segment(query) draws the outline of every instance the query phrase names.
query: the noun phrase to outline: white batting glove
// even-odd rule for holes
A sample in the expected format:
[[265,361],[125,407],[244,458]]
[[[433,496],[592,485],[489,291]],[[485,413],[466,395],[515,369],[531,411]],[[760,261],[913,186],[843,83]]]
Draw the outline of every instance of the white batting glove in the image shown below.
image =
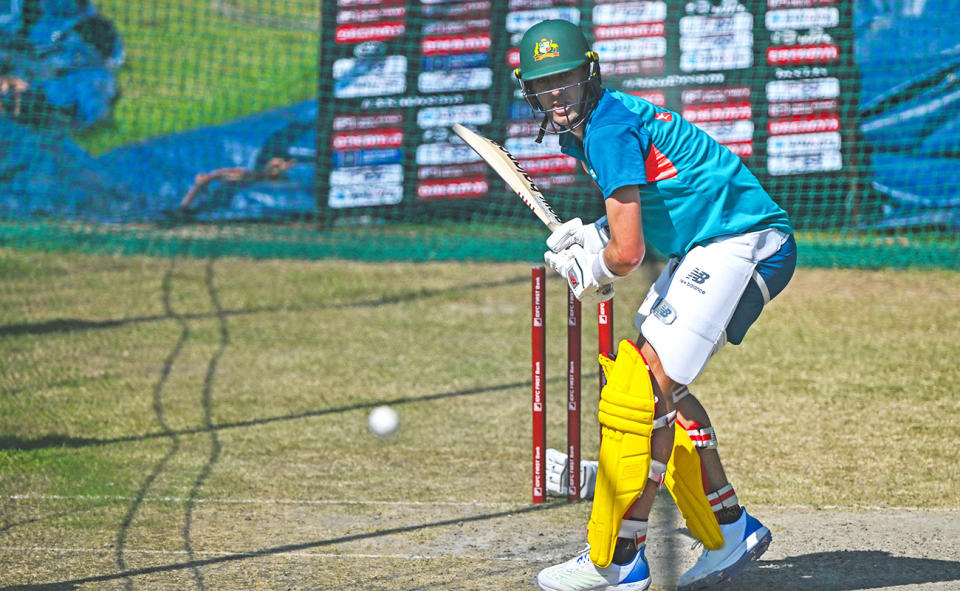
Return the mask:
[[580,218],[574,218],[561,225],[548,237],[546,244],[551,251],[559,253],[566,249],[574,244],[580,244],[588,253],[599,253],[609,241],[609,226],[606,215],[591,224],[585,226]]
[[[566,454],[553,448],[548,448],[546,452],[546,480],[548,493],[561,496],[567,496],[569,488],[567,474],[568,463]],[[592,499],[594,495],[598,465],[598,461],[581,460],[580,489],[580,499]]]
[[571,290],[576,298],[585,304],[595,304],[611,299],[614,295],[613,281],[617,276],[607,269],[602,258],[602,253],[587,253],[582,245],[575,244],[559,253],[549,251],[545,252],[544,257],[545,262],[560,275],[566,279]]

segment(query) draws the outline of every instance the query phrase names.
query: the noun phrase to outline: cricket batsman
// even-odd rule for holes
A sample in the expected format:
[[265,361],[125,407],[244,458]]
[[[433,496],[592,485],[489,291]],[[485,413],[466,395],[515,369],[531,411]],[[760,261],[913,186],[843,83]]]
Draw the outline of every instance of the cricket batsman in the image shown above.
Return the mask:
[[685,591],[716,588],[765,551],[772,533],[742,507],[718,456],[718,439],[710,418],[690,387],[712,355],[728,342],[738,345],[767,303],[784,289],[796,269],[796,243],[787,213],[777,205],[738,157],[673,111],[601,85],[599,60],[576,25],[562,20],[547,20],[530,27],[519,42],[520,65],[515,72],[523,95],[540,125],[539,142],[547,134],[557,135],[560,151],[579,160],[600,189],[607,215],[590,225],[573,218],[550,235],[544,260],[565,279],[579,300],[594,303],[613,296],[607,286],[640,267],[648,243],[670,258],[634,316],[638,340],[620,342],[616,356],[600,358],[607,378],[598,407],[602,436],[586,550],[570,560],[541,570],[536,580],[541,588],[549,591],[644,590],[652,581],[644,554],[648,516],[659,487],[667,486],[691,532],[705,547],[696,564],[681,576],[677,587]]

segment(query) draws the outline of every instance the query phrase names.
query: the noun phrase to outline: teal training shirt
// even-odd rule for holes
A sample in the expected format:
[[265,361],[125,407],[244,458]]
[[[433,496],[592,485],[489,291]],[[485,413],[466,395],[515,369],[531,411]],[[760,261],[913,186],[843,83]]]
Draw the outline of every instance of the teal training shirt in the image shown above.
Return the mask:
[[695,246],[717,237],[774,228],[790,234],[792,230],[787,213],[777,205],[738,157],[707,134],[672,111],[658,107],[647,101],[615,90],[606,89],[586,125],[583,147],[573,133],[560,134],[561,151],[584,162],[606,200],[618,187],[639,185],[643,229],[646,240],[663,254],[681,256]]

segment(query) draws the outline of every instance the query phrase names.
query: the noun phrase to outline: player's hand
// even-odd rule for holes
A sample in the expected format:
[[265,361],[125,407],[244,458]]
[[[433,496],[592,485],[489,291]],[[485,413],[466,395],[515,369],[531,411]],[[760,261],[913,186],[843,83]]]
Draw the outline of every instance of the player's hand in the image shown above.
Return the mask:
[[609,241],[609,226],[605,215],[592,224],[584,225],[580,218],[574,218],[561,225],[548,237],[546,244],[552,252],[559,253],[575,244],[581,245],[588,253],[599,253]]
[[[547,492],[556,495],[567,496],[569,488],[567,475],[568,461],[566,454],[553,448],[548,448],[546,452],[546,474]],[[598,465],[598,461],[581,460],[580,487],[580,499],[592,499],[594,494]]]
[[549,251],[545,252],[544,257],[545,262],[560,275],[566,279],[571,290],[576,298],[586,304],[594,304],[611,299],[614,295],[614,289],[610,278],[598,277],[596,271],[596,259],[603,253],[588,253],[580,244],[575,244],[559,253]]

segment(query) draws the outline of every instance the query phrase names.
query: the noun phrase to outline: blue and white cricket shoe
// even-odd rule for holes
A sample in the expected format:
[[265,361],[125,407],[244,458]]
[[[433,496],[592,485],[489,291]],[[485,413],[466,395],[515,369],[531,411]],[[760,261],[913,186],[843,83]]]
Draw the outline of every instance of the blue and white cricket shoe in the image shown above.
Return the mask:
[[705,549],[695,565],[681,576],[677,584],[677,591],[696,591],[714,588],[732,578],[749,562],[758,558],[765,552],[772,539],[772,533],[756,519],[750,516],[744,507],[739,519],[735,523],[719,525],[725,541],[724,545],[718,550]]
[[645,546],[641,546],[632,561],[623,565],[612,564],[604,568],[597,568],[589,558],[590,546],[574,558],[563,563],[546,568],[538,574],[537,582],[541,589],[549,591],[645,591],[651,583],[649,568],[644,553]]

